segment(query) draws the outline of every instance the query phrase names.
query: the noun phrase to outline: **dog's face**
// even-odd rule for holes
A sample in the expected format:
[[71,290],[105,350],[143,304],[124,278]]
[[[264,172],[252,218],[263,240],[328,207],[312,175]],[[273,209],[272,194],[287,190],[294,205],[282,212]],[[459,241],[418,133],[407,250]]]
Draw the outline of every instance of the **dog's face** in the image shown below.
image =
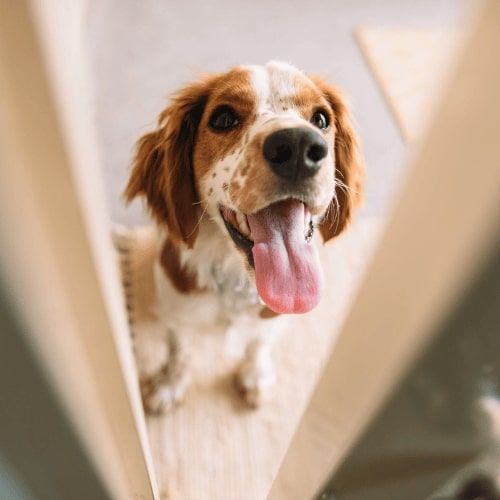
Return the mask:
[[277,63],[273,65],[237,68],[225,75],[208,98],[199,127],[193,155],[193,165],[199,196],[207,202],[207,208],[212,215],[224,207],[234,212],[232,221],[242,234],[248,237],[250,232],[244,217],[252,214],[277,201],[292,198],[302,200],[312,215],[323,215],[333,197],[335,185],[334,162],[334,140],[333,111],[319,88],[297,70]]
[[319,78],[309,77],[289,65],[273,62],[263,66],[239,66],[224,74],[212,75],[181,90],[160,117],[158,130],[141,138],[133,171],[126,193],[128,200],[139,194],[145,195],[151,210],[158,222],[167,226],[169,237],[190,247],[194,245],[199,225],[205,216],[215,221],[223,232],[230,236],[246,261],[249,274],[254,274],[260,296],[275,312],[305,312],[315,306],[319,299],[322,283],[316,251],[311,243],[314,228],[318,225],[324,240],[334,237],[345,228],[361,195],[362,164],[357,140],[351,125],[348,111],[339,91]]

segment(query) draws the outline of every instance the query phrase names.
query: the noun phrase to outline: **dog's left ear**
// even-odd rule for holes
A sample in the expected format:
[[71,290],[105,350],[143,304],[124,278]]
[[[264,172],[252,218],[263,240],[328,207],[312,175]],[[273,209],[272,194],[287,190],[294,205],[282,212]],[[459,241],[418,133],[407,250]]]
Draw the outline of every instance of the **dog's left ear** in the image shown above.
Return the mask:
[[320,90],[329,103],[334,115],[335,149],[335,173],[336,179],[335,196],[332,200],[324,220],[320,223],[319,228],[325,242],[341,233],[348,225],[352,219],[355,208],[361,204],[363,197],[364,162],[359,144],[359,140],[352,124],[352,119],[344,97],[341,91],[334,86],[325,82],[321,77],[312,75],[311,79]]

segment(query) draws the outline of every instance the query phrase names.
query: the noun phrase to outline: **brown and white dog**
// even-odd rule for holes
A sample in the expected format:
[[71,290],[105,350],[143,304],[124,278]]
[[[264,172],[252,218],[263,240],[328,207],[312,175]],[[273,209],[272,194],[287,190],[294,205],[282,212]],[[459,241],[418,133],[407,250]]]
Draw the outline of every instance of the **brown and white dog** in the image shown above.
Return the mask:
[[162,240],[157,261],[156,277],[161,317],[166,329],[161,333],[145,334],[134,340],[145,406],[149,411],[161,411],[183,398],[187,383],[179,351],[179,336],[184,328],[204,328],[208,323],[222,319],[249,339],[246,352],[235,377],[248,403],[257,406],[276,380],[269,352],[278,332],[284,329],[284,315],[308,312],[319,303],[323,286],[323,278],[313,234],[317,227],[324,241],[339,235],[348,225],[362,196],[363,165],[357,139],[341,92],[318,77],[306,75],[286,63],[271,62],[264,66],[237,66],[227,73],[209,75],[179,91],[159,117],[157,129],[140,139],[130,179],[125,194],[127,201],[143,195],[161,233]]

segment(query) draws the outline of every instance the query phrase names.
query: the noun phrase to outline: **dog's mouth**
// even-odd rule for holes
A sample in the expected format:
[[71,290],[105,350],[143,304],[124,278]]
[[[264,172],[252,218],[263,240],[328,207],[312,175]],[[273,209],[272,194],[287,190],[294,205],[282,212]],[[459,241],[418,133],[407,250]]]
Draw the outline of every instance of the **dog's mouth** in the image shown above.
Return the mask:
[[310,244],[314,231],[311,213],[303,202],[295,199],[289,199],[274,203],[253,214],[243,214],[222,206],[220,211],[226,227],[235,244],[245,253],[251,266],[255,269],[257,289],[262,300],[274,311],[280,313],[301,313],[309,311],[317,305],[321,296],[322,284],[322,273],[316,248]]
[[[248,220],[248,216],[240,212],[235,211],[221,205],[220,211],[226,227],[231,237],[237,246],[246,254],[251,267],[255,268],[252,250],[254,242]],[[314,234],[314,226],[311,215],[307,207],[304,204],[304,240],[308,243],[310,243]],[[250,215],[251,219],[255,215]]]

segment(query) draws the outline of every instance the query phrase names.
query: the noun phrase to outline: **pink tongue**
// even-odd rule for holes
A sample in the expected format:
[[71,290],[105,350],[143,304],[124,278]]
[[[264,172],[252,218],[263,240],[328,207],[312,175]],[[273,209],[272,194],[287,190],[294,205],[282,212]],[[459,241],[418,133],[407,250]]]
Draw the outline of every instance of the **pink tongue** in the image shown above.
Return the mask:
[[304,204],[296,200],[287,200],[273,204],[254,214],[247,217],[254,243],[253,252],[258,293],[267,306],[277,313],[303,313],[311,310],[317,305],[321,297],[322,285],[322,275],[316,248],[305,241]]

